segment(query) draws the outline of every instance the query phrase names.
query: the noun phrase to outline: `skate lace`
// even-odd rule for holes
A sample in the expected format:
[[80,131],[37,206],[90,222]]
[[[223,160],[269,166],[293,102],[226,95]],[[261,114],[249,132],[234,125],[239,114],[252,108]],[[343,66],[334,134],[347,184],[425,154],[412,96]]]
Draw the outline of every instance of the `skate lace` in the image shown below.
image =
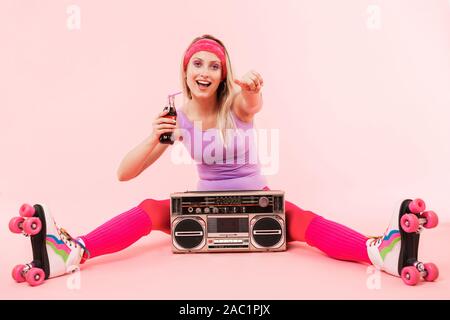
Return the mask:
[[69,234],[64,228],[60,228],[59,231],[62,236],[64,236],[64,242],[69,242],[73,243],[75,248],[77,248],[77,246],[80,246],[84,251],[86,253],[88,258],[89,258],[90,254],[86,247],[80,242]]
[[368,236],[370,237],[367,237],[371,239],[369,243],[369,246],[373,246],[377,244],[383,237],[384,236]]

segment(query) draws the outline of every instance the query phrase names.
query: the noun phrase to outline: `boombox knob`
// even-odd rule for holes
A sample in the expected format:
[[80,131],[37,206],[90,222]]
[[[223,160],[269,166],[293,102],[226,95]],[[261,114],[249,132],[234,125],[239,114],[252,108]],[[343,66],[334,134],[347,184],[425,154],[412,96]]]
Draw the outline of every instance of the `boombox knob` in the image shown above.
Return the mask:
[[266,197],[263,197],[259,198],[259,205],[262,207],[267,207],[269,204],[269,199]]

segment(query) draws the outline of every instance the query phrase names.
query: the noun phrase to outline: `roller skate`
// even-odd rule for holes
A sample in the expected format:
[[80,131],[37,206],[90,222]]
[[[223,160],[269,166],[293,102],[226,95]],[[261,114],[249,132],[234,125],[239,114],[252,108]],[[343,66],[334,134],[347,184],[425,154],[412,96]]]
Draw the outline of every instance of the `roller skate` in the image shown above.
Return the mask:
[[407,199],[402,202],[399,213],[393,215],[391,222],[383,236],[369,238],[366,243],[369,257],[373,265],[388,273],[402,278],[405,284],[410,285],[416,285],[422,277],[426,281],[433,281],[438,277],[439,273],[437,266],[433,263],[425,263],[418,261],[418,252],[420,233],[426,228],[428,229],[436,227],[438,223],[438,217],[434,211],[425,211],[425,202],[420,199],[411,200]]
[[11,232],[25,235],[30,237],[33,255],[33,259],[30,263],[17,265],[12,269],[12,276],[15,281],[20,282],[27,282],[32,286],[36,286],[41,284],[47,279],[52,278],[76,271],[83,257],[84,253],[89,254],[80,239],[75,239],[68,234],[63,228],[58,228],[48,209],[41,205],[37,204],[33,206],[24,203],[19,210],[20,216],[12,218],[9,223],[9,228]]

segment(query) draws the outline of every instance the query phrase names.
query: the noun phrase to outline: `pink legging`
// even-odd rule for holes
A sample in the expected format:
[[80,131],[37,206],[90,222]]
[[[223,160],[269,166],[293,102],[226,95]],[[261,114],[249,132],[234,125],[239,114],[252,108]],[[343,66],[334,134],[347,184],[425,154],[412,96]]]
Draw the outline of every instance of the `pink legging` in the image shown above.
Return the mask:
[[[171,235],[170,216],[170,199],[160,200],[146,199],[136,207],[115,217],[81,238],[86,246],[88,254],[85,255],[85,259],[119,251],[129,246],[153,230],[158,230]],[[319,249],[331,257],[338,259],[371,263],[367,254],[366,243],[368,238],[357,232],[342,225],[326,219],[310,211],[303,210],[294,204],[286,200],[285,207],[287,234],[287,242],[301,241]],[[263,190],[270,190],[266,186]]]

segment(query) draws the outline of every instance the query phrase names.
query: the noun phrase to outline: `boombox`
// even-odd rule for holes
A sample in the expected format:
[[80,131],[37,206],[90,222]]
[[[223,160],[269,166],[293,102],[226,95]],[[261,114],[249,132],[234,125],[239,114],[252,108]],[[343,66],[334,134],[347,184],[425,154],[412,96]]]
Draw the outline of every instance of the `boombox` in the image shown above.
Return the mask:
[[277,190],[247,190],[245,191],[197,191],[172,193],[170,204],[171,220],[172,250],[176,253],[215,252],[260,251],[286,251],[286,227],[284,197],[284,192]]

